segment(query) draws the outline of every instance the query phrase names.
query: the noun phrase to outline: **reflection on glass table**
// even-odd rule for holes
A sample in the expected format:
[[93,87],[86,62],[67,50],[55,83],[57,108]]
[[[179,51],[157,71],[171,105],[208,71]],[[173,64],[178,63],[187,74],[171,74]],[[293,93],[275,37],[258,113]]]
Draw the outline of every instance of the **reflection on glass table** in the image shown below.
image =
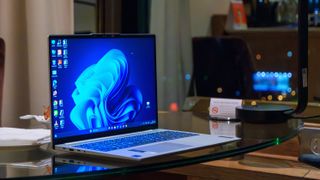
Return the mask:
[[242,154],[254,151],[279,144],[297,135],[303,125],[302,121],[294,119],[284,123],[276,124],[263,124],[265,125],[236,122],[210,120],[207,113],[199,113],[183,112],[177,113],[159,112],[159,127],[163,128],[188,131],[201,133],[240,137],[241,141],[232,142],[225,144],[170,155],[162,156],[137,162],[90,156],[83,156],[53,151],[48,146],[44,146],[39,149],[20,150],[14,149],[4,149],[0,150],[0,178],[35,177],[47,178],[50,177],[75,177],[77,178],[98,177],[110,175],[123,175],[129,173],[135,173],[160,170],[210,161]]
[[106,165],[92,162],[92,160],[88,160],[78,159],[70,157],[64,157],[66,158],[60,157],[54,157],[53,163],[52,166],[52,174],[60,175],[74,173],[82,173],[89,172],[104,171],[109,169]]

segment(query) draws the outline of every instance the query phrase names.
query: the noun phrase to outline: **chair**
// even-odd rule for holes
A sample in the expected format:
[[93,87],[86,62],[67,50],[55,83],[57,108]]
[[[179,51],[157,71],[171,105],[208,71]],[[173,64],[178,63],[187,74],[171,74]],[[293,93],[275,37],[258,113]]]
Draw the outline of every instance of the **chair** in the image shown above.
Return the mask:
[[202,37],[200,38],[193,38],[193,62],[194,67],[193,76],[189,92],[189,96],[219,97],[224,98],[238,98],[245,99],[258,97],[253,91],[252,82],[252,77],[254,69],[252,57],[249,49],[245,41],[239,38],[231,37]]
[[0,125],[1,123],[1,118],[2,102],[3,91],[4,75],[4,64],[5,58],[4,60],[5,56],[5,45],[4,41],[0,36]]

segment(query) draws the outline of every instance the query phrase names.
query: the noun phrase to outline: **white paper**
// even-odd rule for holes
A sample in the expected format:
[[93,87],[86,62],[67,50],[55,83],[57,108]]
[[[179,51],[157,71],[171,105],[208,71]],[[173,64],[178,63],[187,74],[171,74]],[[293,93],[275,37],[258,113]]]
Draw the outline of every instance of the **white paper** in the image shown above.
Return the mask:
[[209,115],[214,118],[214,117],[221,118],[229,119],[233,119],[236,117],[235,112],[236,112],[235,110],[237,106],[241,106],[242,104],[242,100],[240,99],[234,99],[216,98],[211,98],[210,103],[209,111]]
[[48,129],[27,129],[15,128],[1,127],[0,130],[0,147],[9,146],[21,146],[34,145],[41,144],[45,142],[49,142],[50,140],[50,130]]

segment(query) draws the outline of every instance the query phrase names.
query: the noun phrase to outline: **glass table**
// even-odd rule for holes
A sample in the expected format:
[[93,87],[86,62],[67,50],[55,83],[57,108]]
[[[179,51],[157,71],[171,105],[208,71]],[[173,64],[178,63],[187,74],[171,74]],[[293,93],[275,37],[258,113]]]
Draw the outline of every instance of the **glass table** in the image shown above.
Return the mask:
[[138,173],[150,171],[154,171],[195,164],[234,156],[254,151],[279,144],[287,140],[296,136],[303,126],[302,120],[291,119],[284,123],[272,124],[252,124],[246,123],[214,120],[209,118],[207,114],[202,113],[182,112],[175,113],[167,112],[159,112],[159,127],[162,128],[180,130],[210,134],[233,136],[241,137],[241,140],[234,142],[176,154],[164,156],[148,160],[144,160],[140,162],[124,161],[109,158],[89,156],[77,155],[61,152],[57,152],[52,150],[49,145],[44,145],[39,148],[18,148],[0,149],[0,178],[46,178],[50,178],[73,177],[78,179],[92,177],[101,177],[111,175],[125,175],[131,173]]

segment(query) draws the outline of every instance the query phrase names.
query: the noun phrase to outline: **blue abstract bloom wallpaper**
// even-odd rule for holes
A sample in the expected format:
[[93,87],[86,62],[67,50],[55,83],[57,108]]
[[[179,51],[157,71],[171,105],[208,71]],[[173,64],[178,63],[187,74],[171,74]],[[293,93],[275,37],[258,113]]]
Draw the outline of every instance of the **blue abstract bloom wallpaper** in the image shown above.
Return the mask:
[[58,138],[104,131],[110,131],[152,124],[156,123],[156,82],[154,42],[152,38],[75,38],[62,36],[50,39],[51,90],[54,137]]

